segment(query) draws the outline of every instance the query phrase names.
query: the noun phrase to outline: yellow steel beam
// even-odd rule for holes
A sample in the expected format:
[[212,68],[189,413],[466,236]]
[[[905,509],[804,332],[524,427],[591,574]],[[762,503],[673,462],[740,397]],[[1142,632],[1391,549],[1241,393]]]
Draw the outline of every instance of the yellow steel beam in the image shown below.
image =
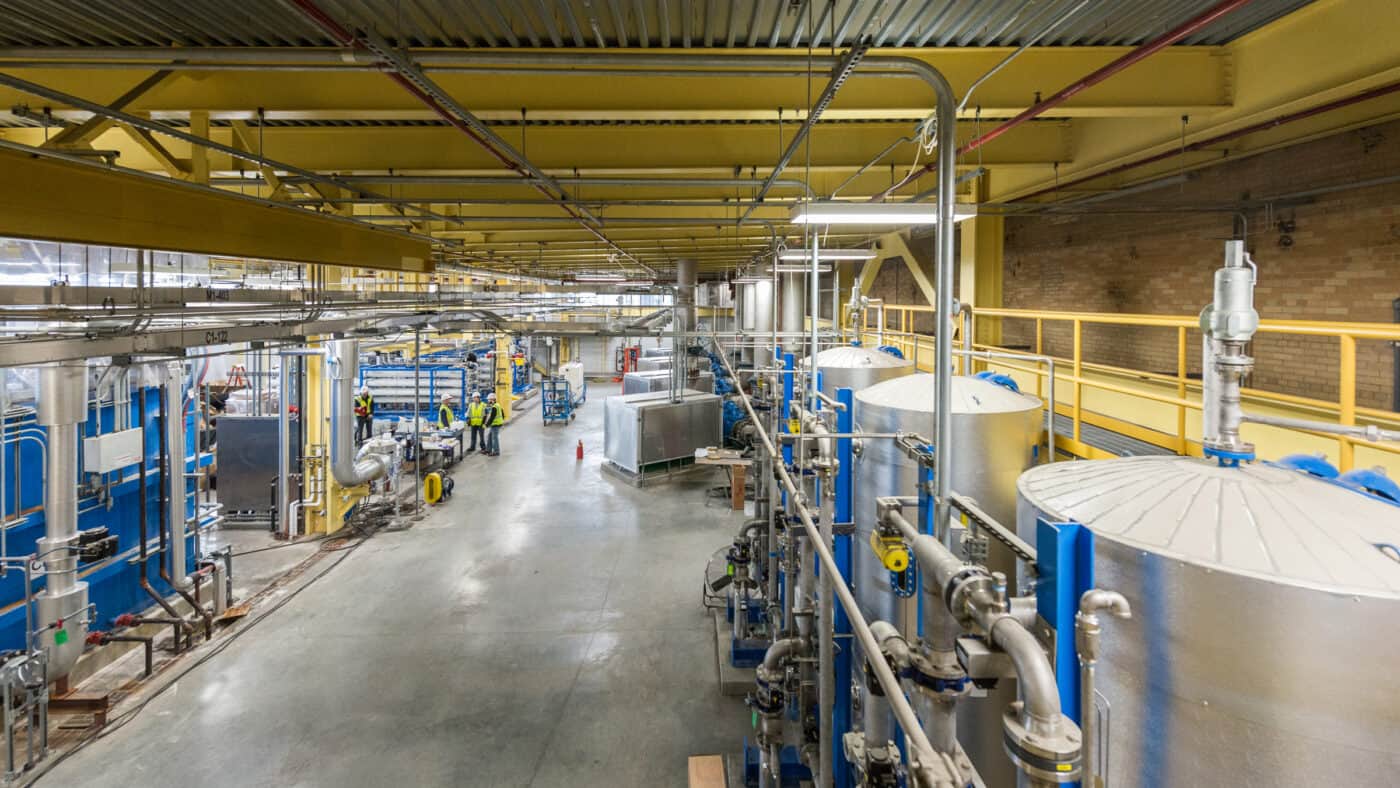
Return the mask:
[[876,249],[880,259],[898,258],[902,260],[913,276],[917,285],[929,304],[936,304],[936,289],[920,259],[909,249],[902,233],[892,232],[881,236],[876,243]]
[[[609,117],[634,119],[757,120],[775,116],[781,107],[785,121],[800,122],[807,104],[806,76],[779,77],[736,74],[732,77],[652,77],[638,78],[545,71],[538,75],[429,70],[432,79],[486,120],[519,120],[521,107],[527,107],[527,117],[543,120],[579,120]],[[271,117],[314,118],[318,112],[354,111],[367,118],[376,112],[421,111],[421,106],[373,72],[200,72],[178,80],[134,104],[133,109],[177,113],[200,108],[250,121],[259,106]],[[1122,114],[1180,114],[1181,110],[1205,111],[1229,105],[1230,71],[1218,47],[1174,47],[1123,75],[1074,97],[1061,112],[1081,117]],[[984,117],[1007,116],[1027,107],[1038,91],[1046,95],[1121,56],[1129,47],[1034,47],[978,89],[969,116],[980,106]],[[932,94],[915,80],[868,77],[858,69],[825,114],[863,119],[924,117],[931,108]],[[933,64],[944,73],[958,96],[1012,50],[1006,48],[894,49],[885,54],[912,56]],[[40,68],[25,70],[35,81],[82,95],[115,95],[149,70],[139,69],[90,72]],[[8,107],[28,100],[0,90],[0,106]],[[707,54],[725,55],[725,50],[709,50]],[[705,67],[703,55],[695,63]]]
[[25,187],[0,192],[0,235],[28,238],[330,264],[417,271],[431,270],[428,241],[290,207],[282,208],[222,192],[162,178],[127,173],[85,163],[37,156],[7,148],[0,150],[0,180]]
[[[88,116],[76,125],[65,129],[44,143],[44,147],[61,148],[87,145],[90,141],[112,126],[114,121],[101,116]],[[162,70],[147,75],[134,86],[124,92],[108,105],[113,108],[121,110],[133,104],[158,86],[168,83],[175,72]],[[23,104],[27,99],[18,101]]]
[[[231,136],[230,145],[248,153],[263,155],[262,140],[253,134],[245,122],[241,121],[230,121]],[[278,200],[285,199],[285,188],[280,179],[272,168],[267,166],[259,166],[264,181],[271,190],[266,199]]]
[[[1004,216],[985,212],[958,225],[961,253],[959,257],[959,299],[977,309],[1002,307],[1004,231]],[[982,320],[974,329],[974,337],[963,338],[978,342],[999,344],[1001,340],[1001,328],[999,319]],[[990,190],[991,176],[984,176],[977,181],[978,201],[985,200]]]
[[118,128],[129,137],[159,164],[164,172],[171,177],[179,178],[188,176],[191,172],[190,160],[176,158],[165,146],[161,141],[157,140],[151,132],[139,128],[118,124]]
[[[208,185],[210,173],[208,149],[198,146],[192,146],[190,161],[191,169],[189,178],[192,182],[203,185]],[[210,132],[210,121],[209,112],[201,111],[190,112],[189,127],[190,133],[196,136],[207,139]]]
[[[1183,128],[1180,118],[1150,118],[1133,121],[1090,119],[1076,122],[1073,161],[1061,166],[1058,172],[1025,170],[1010,172],[996,182],[995,200],[1014,199],[1076,177],[1102,171],[1279,117],[1400,81],[1400,48],[1394,45],[1394,31],[1400,28],[1400,4],[1390,0],[1318,0],[1227,45],[1222,52],[1228,63],[1233,96],[1231,107],[1204,117],[1193,113]],[[1229,141],[1220,147],[1129,171],[1100,182],[1104,189],[1168,172],[1209,165],[1393,117],[1400,112],[1400,95],[1394,95]],[[1136,66],[1102,84],[1107,86],[1134,73]],[[1153,62],[1159,54],[1139,65]]]

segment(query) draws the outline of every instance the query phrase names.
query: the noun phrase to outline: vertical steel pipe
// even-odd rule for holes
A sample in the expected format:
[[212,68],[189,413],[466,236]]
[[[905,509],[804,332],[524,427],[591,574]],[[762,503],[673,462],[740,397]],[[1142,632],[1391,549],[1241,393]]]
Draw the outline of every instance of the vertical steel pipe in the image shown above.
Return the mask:
[[44,504],[45,534],[38,540],[37,550],[45,569],[45,589],[35,597],[42,646],[48,653],[50,679],[69,673],[83,650],[87,627],[88,585],[78,579],[77,541],[79,425],[87,421],[87,369],[84,361],[64,361],[40,367],[37,420],[46,430]]

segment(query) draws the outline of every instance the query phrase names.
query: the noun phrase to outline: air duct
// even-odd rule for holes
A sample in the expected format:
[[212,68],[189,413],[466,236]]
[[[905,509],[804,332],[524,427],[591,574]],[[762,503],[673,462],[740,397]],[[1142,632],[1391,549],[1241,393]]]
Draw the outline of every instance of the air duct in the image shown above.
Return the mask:
[[802,354],[803,344],[801,335],[804,327],[804,273],[780,273],[780,313],[779,332],[783,337],[781,343],[786,350],[795,354]]
[[36,596],[40,644],[47,651],[50,679],[68,674],[83,651],[87,630],[88,583],[78,581],[77,532],[78,491],[78,426],[87,420],[87,375],[85,361],[66,361],[39,367],[40,381],[37,421],[46,428],[47,437],[44,503],[45,535],[37,543],[38,555],[45,568],[45,589]]
[[677,318],[676,331],[689,333],[695,331],[696,319],[695,294],[697,279],[697,262],[693,259],[682,259],[677,261],[676,268],[676,288],[675,303]]
[[347,339],[330,342],[331,350],[328,360],[331,382],[330,412],[331,416],[331,472],[336,482],[345,487],[355,487],[384,475],[387,471],[387,459],[381,456],[371,454],[357,461],[354,452],[353,426],[351,418],[354,382],[358,376],[358,340]]

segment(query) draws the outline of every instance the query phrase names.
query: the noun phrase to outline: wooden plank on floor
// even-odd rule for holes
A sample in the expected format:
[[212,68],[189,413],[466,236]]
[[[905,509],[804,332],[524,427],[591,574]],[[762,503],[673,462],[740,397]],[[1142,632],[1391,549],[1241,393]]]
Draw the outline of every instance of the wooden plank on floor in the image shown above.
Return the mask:
[[724,763],[722,756],[718,755],[706,755],[704,756],[691,756],[688,760],[689,788],[725,788],[726,782]]

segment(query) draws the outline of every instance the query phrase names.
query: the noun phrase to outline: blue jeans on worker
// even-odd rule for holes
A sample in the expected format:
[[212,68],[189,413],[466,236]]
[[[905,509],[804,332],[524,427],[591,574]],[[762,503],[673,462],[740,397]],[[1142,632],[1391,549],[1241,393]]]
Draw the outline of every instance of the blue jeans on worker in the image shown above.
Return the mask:
[[485,452],[492,454],[499,454],[499,434],[500,426],[490,426],[487,434],[486,447]]
[[483,426],[479,425],[470,426],[470,446],[467,451],[472,452],[476,451],[478,447],[478,439],[480,438],[482,450],[486,450],[486,440],[483,431]]

